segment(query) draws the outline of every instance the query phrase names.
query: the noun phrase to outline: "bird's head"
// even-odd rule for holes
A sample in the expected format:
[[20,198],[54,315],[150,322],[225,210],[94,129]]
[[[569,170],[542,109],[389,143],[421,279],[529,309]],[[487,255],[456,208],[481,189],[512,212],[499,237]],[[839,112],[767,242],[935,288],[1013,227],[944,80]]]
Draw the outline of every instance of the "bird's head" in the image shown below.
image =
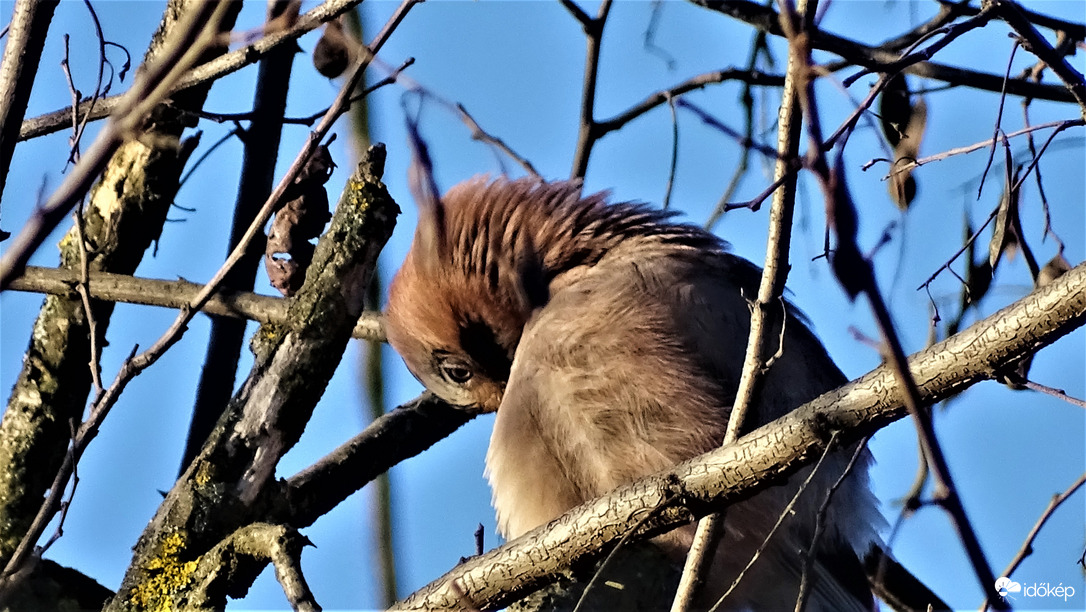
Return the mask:
[[386,321],[389,342],[403,358],[409,370],[430,390],[453,405],[487,413],[498,409],[522,330],[532,312],[546,301],[546,290],[533,240],[516,214],[512,218],[494,213],[519,208],[523,194],[507,188],[510,183],[475,179],[453,188],[439,200],[419,203],[419,222],[411,249],[390,287]]
[[620,244],[631,240],[693,245],[702,248],[720,248],[718,240],[695,227],[669,223],[670,213],[634,203],[608,204],[606,193],[583,195],[579,181],[546,182],[533,178],[489,180],[481,177],[457,185],[441,198],[432,187],[414,189],[419,211],[419,220],[411,249],[390,287],[386,321],[388,338],[415,377],[429,389],[453,405],[486,412],[498,410],[522,331],[534,312],[546,305],[551,295],[583,273]]

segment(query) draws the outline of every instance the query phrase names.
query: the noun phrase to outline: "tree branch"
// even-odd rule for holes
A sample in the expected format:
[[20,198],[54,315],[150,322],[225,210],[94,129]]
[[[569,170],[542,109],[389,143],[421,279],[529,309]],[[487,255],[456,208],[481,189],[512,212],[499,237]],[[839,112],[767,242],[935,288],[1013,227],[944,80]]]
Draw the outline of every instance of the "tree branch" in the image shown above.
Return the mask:
[[[171,281],[143,278],[103,272],[92,272],[88,275],[90,295],[94,300],[138,304],[176,309],[185,308],[204,286],[184,280]],[[208,314],[252,320],[262,323],[284,324],[291,299],[220,289],[199,309]],[[13,279],[10,289],[16,291],[47,293],[62,296],[72,296],[81,279],[77,271],[28,266],[22,275]],[[352,332],[352,338],[385,342],[382,317],[380,312],[364,311]]]
[[[19,0],[14,4],[0,67],[0,197],[3,192],[12,157],[31,92],[50,22],[60,0]],[[5,237],[0,230],[0,240]]]
[[[305,34],[360,4],[362,0],[327,0],[302,15],[288,30],[269,33],[259,40],[197,67],[184,74],[175,84],[173,92],[208,83],[256,63],[280,46],[292,43]],[[50,113],[23,121],[18,140],[25,140],[52,133],[63,129],[69,124],[73,111],[72,106]],[[88,115],[90,120],[97,120],[110,116],[118,109],[124,94],[99,99],[92,109],[88,101],[78,105],[77,111],[80,116]]]
[[[132,564],[108,610],[139,609],[161,606],[184,607],[195,578],[190,570],[176,572],[163,581],[157,568],[170,559],[197,559],[238,527],[264,520],[264,510],[276,503],[275,468],[281,456],[295,444],[342,356],[352,327],[362,311],[365,292],[374,269],[378,253],[391,234],[398,209],[380,181],[384,158],[384,147],[374,147],[349,180],[328,230],[320,240],[303,286],[290,305],[288,326],[264,325],[254,338],[255,365],[201,452],[168,495],[139,540]],[[224,599],[212,603],[214,608],[226,605]]]
[[[850,62],[875,72],[895,72],[903,68],[898,64],[902,59],[898,53],[877,47],[872,47],[822,30],[814,30],[809,34],[812,48],[830,52],[840,56]],[[1004,89],[1004,79],[998,75],[967,70],[928,61],[924,61],[904,67],[904,72],[954,85],[1001,93]],[[748,0],[690,0],[696,4],[737,19],[776,36],[784,36],[777,13],[772,9]],[[1036,83],[1026,79],[1012,79],[1006,82],[1006,94],[1063,102],[1076,102],[1075,98],[1063,87]]]
[[387,413],[374,421],[361,432],[313,465],[287,480],[281,495],[272,496],[280,502],[271,513],[272,520],[288,523],[299,529],[307,526],[394,465],[418,454],[449,435],[476,416],[461,409],[451,406],[427,391],[417,398]]

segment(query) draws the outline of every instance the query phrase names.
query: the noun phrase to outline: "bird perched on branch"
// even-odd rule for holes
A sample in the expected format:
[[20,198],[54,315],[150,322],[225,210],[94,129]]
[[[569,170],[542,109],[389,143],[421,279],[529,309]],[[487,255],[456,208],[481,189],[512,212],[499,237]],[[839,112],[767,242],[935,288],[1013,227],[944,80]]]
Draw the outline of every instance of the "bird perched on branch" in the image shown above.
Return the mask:
[[[579,183],[477,178],[458,185],[441,198],[422,188],[418,225],[411,249],[390,287],[387,320],[388,340],[422,384],[453,405],[497,415],[485,465],[501,533],[512,539],[616,487],[720,446],[740,376],[750,324],[749,299],[756,295],[760,272],[756,266],[727,252],[725,243],[699,227],[675,222],[671,213],[635,203],[608,203],[605,194],[583,195]],[[879,515],[868,487],[866,455],[835,494],[817,550],[809,610],[872,609],[873,603],[859,560],[874,540]],[[847,451],[829,456],[796,507],[726,602],[725,608],[791,609],[795,603],[818,508],[850,457]],[[788,306],[783,328],[769,331],[784,342],[765,377],[745,428],[752,429],[845,382],[845,378],[797,314]],[[707,586],[706,602],[719,596],[748,563],[810,469],[729,508]],[[692,524],[652,541],[680,565],[694,533]]]

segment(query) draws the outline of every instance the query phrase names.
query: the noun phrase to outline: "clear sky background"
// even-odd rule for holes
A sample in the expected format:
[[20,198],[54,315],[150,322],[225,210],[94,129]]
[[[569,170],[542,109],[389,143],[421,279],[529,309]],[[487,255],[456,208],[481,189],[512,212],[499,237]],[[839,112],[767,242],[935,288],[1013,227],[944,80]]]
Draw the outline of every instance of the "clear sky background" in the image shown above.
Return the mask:
[[[440,97],[464,104],[486,130],[504,140],[550,179],[568,177],[576,138],[584,48],[582,29],[556,1],[428,2],[414,8],[380,55],[388,66],[416,57],[406,75]],[[133,381],[79,466],[80,484],[62,537],[47,555],[116,589],[130,559],[132,546],[175,478],[208,335],[207,318],[199,316],[186,335],[156,366]],[[994,573],[1006,565],[1053,494],[1066,489],[1086,468],[1086,412],[1034,392],[1014,392],[995,382],[981,384],[937,411],[936,428]],[[887,197],[884,164],[862,172],[865,161],[886,155],[874,122],[862,125],[850,141],[844,167],[861,219],[861,247],[871,248],[891,223],[893,240],[874,259],[907,352],[925,347],[930,316],[928,295],[915,289],[959,248],[965,216],[979,224],[999,200],[1004,172],[1000,151],[979,202],[975,196],[987,153],[951,157],[918,170],[919,195],[906,216]],[[421,587],[473,552],[473,530],[482,522],[488,549],[499,543],[482,466],[492,419],[484,416],[392,472],[401,595]],[[643,45],[653,6],[649,1],[617,1],[604,37],[596,117],[609,118],[652,93],[704,72],[745,65],[753,30],[742,24],[683,2],[664,2],[655,41],[675,62],[671,65]],[[224,258],[240,163],[240,142],[222,146],[180,191],[175,208],[155,256],[145,258],[138,276],[197,281],[209,279]],[[877,337],[865,300],[850,304],[819,255],[824,225],[821,197],[813,181],[801,183],[789,286],[827,348],[849,377],[858,377],[880,363],[878,353],[850,332]],[[377,604],[366,488],[304,532],[316,544],[302,556],[305,574],[324,609],[370,609]],[[585,181],[588,191],[611,189],[615,198],[660,202],[665,192],[672,140],[672,115],[663,106],[603,139],[595,148]],[[981,592],[947,516],[927,507],[903,524],[891,545],[894,555],[953,606],[976,609]],[[705,221],[738,164],[740,145],[679,109],[679,165],[672,200],[694,222]],[[1075,587],[1074,599],[1014,600],[1022,608],[1084,609],[1086,589],[1078,559],[1086,542],[1086,497],[1081,491],[1051,519],[1015,580]],[[300,443],[280,464],[280,476],[290,476],[337,446],[366,425],[358,379],[360,349],[352,345]],[[93,87],[97,47],[84,5],[68,0],[58,9],[27,116],[58,109],[70,99],[60,66],[63,33],[71,34],[73,74],[84,93]],[[1054,224],[1073,266],[1084,258],[1084,138],[1081,127],[1059,136],[1041,165]],[[400,85],[371,96],[372,137],[389,145],[385,180],[403,210],[396,233],[380,258],[386,280],[406,253],[416,216],[405,182],[409,154],[404,137]],[[929,120],[920,154],[928,155],[991,138],[998,104],[997,94],[946,90],[928,94]],[[432,103],[424,108],[422,124],[442,190],[478,173],[500,174],[503,170],[490,148],[474,141],[457,117]],[[3,201],[3,229],[16,230],[30,214],[42,180],[50,191],[61,181],[68,134],[57,134],[18,146]],[[830,4],[821,26],[867,43],[878,43],[932,16],[936,2],[839,0]],[[873,483],[889,521],[894,520],[916,470],[914,426],[906,419],[875,435]],[[102,375],[110,380],[135,342],[147,347],[173,321],[174,311],[121,305],[113,317]],[[0,299],[0,388],[11,389],[42,297],[6,292]],[[126,46],[139,59],[162,13],[158,1],[96,1],[106,37]],[[1086,334],[1080,329],[1038,355],[1032,379],[1086,397]],[[1013,45],[999,23],[961,38],[939,54],[938,61],[1003,73]],[[762,262],[767,219],[766,210],[730,212],[715,228],[741,256]],[[314,72],[307,56],[298,55],[287,113],[305,116],[327,106],[339,88]],[[986,315],[1028,293],[1031,281],[1021,256],[1001,266],[979,314]],[[257,70],[253,66],[221,81],[212,90],[205,109],[218,112],[248,111]],[[722,84],[687,96],[735,130],[743,130],[738,84]],[[846,94],[829,81],[818,87],[825,130],[835,128],[876,79],[864,76]],[[1053,240],[1041,241],[1043,222],[1036,185],[1031,178],[1023,192],[1022,224],[1042,265],[1057,252]],[[270,571],[264,573],[245,600],[232,602],[231,609],[281,609],[288,605]],[[390,407],[413,398],[421,389],[388,350]],[[334,202],[352,165],[345,122],[332,153],[340,166],[327,187]],[[774,142],[777,91],[769,91],[755,109],[760,137]],[[1028,1],[1033,10],[1079,21],[1086,19],[1079,0]],[[945,272],[931,287],[945,318],[953,316],[960,284]],[[735,199],[751,198],[768,185],[766,160],[756,158]],[[1032,123],[1076,118],[1075,106],[1035,102],[1030,111]],[[287,125],[279,164],[280,176],[299,149],[308,129]],[[387,20],[397,2],[366,1],[363,14],[371,33]],[[265,5],[252,1],[243,10],[238,29],[258,28]],[[1008,133],[1024,125],[1018,98],[1010,98],[1002,125]],[[56,266],[58,231],[31,263]],[[233,126],[202,122],[204,148]],[[1020,49],[1011,71],[1016,74],[1034,59]],[[765,71],[783,73],[784,46],[773,40],[778,65]],[[1017,161],[1028,160],[1024,139],[1012,142]],[[0,15],[8,21],[13,2],[2,0]],[[299,42],[309,52],[318,38],[309,34]],[[262,273],[257,291],[273,293]],[[511,175],[522,173],[513,162],[502,160]],[[1071,61],[1082,72],[1082,52]]]

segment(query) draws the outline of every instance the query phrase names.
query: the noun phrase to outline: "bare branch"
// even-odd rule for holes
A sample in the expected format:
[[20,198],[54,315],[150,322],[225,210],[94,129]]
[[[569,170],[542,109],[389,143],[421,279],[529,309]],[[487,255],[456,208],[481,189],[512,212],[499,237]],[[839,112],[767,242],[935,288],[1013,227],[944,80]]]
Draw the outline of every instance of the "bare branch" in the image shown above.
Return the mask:
[[[1004,87],[1003,79],[996,75],[968,70],[927,61],[902,65],[904,59],[896,52],[868,46],[849,39],[819,30],[813,30],[810,39],[812,48],[835,53],[850,62],[875,72],[896,72],[900,70],[919,76],[942,81],[955,85],[990,91],[1002,91]],[[747,0],[690,0],[697,4],[745,22],[761,30],[776,36],[783,36],[778,15],[769,7]],[[1076,102],[1075,98],[1065,88],[1053,85],[1044,85],[1022,79],[1013,79],[1006,84],[1007,94],[1063,102]]]
[[[199,85],[207,84],[257,62],[274,49],[292,43],[302,36],[358,5],[363,0],[327,0],[302,15],[288,30],[269,33],[262,38],[242,48],[205,63],[184,74],[174,85],[173,93]],[[67,120],[72,114],[72,108],[67,108],[24,121],[19,134],[20,141],[52,133],[64,128]],[[77,114],[95,120],[105,118],[117,112],[126,93],[101,99],[92,111],[88,103],[80,103]]]
[[[126,275],[101,272],[92,272],[88,274],[90,297],[96,300],[129,303],[180,309],[191,303],[197,294],[203,290],[203,286],[185,280],[169,281],[134,277]],[[199,309],[209,314],[254,320],[263,323],[281,324],[287,321],[288,299],[226,289],[219,289]],[[28,266],[22,275],[12,280],[11,290],[70,296],[81,281],[79,274],[68,270]],[[365,311],[352,333],[353,338],[385,342],[381,313]]]
[[572,164],[571,179],[584,178],[592,148],[599,137],[597,125],[595,121],[595,101],[600,53],[604,28],[613,0],[601,0],[597,17],[589,18],[581,11],[575,13],[571,7],[577,7],[571,0],[563,0],[563,5],[567,7],[582,24],[586,38],[586,51],[578,136]]

